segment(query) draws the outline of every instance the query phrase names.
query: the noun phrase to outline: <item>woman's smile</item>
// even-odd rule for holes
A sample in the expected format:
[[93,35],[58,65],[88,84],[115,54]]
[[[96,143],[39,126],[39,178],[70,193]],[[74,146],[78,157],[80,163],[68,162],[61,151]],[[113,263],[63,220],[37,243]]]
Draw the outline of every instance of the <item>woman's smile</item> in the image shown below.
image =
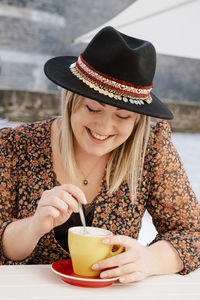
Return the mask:
[[96,141],[94,142],[98,141],[103,142],[114,136],[115,135],[104,135],[97,133],[89,128],[86,127],[86,129],[90,137]]

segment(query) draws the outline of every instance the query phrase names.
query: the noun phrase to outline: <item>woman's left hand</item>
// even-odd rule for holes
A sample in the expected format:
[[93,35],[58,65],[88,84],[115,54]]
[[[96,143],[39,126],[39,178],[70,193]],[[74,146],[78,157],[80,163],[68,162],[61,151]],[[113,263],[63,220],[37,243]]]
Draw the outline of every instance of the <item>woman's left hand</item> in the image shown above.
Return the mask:
[[142,245],[136,240],[129,237],[125,236],[116,235],[105,239],[104,244],[118,245],[124,247],[125,251],[120,254],[106,259],[101,261],[94,265],[93,265],[92,269],[96,270],[100,270],[107,269],[101,272],[100,277],[103,278],[119,277],[119,281],[125,283],[143,280],[145,278],[152,275],[151,270],[150,270],[152,262],[150,257],[149,248]]

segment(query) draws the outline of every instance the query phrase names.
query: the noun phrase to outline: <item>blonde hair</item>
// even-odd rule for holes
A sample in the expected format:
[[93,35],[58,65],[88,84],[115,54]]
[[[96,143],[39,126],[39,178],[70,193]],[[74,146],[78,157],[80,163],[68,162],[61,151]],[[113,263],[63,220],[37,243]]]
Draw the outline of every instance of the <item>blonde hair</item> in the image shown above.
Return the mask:
[[[141,179],[146,148],[149,137],[150,125],[150,117],[144,115],[140,115],[129,138],[120,146],[112,151],[109,158],[106,169],[106,173],[107,193],[113,193],[117,191],[124,180],[127,180],[130,192],[130,195],[133,200],[136,199],[137,190],[140,186]],[[75,178],[75,171],[77,168],[75,156],[73,132],[71,126],[71,113],[77,110],[80,104],[80,99],[79,95],[67,90],[63,90],[62,97],[62,123],[59,134],[59,149],[63,163],[68,172],[71,179]]]

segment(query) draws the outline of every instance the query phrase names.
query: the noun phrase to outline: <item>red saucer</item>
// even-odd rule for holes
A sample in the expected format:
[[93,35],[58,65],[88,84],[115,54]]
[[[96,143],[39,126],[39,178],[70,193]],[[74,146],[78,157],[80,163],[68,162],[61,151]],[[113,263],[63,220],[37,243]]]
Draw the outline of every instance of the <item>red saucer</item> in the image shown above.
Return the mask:
[[104,287],[111,285],[112,285],[113,282],[117,281],[118,277],[113,278],[103,279],[99,277],[86,277],[80,276],[74,273],[73,272],[71,259],[63,259],[65,260],[60,260],[53,263],[51,267],[52,271],[58,275],[63,281],[72,285],[83,287],[95,288]]

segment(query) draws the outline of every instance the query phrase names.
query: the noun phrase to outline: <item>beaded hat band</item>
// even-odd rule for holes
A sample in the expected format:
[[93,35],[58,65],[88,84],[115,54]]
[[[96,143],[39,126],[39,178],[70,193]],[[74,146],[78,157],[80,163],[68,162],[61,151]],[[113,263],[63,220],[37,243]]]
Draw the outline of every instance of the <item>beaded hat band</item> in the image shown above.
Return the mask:
[[139,86],[135,86],[132,84],[121,81],[114,78],[106,75],[96,70],[92,67],[83,59],[82,55],[80,55],[75,63],[70,65],[70,71],[79,79],[83,81],[87,85],[91,88],[103,95],[107,96],[116,100],[121,100],[125,102],[129,102],[132,104],[140,105],[144,105],[144,103],[151,104],[152,100],[150,93],[152,89],[153,85],[144,87]]

